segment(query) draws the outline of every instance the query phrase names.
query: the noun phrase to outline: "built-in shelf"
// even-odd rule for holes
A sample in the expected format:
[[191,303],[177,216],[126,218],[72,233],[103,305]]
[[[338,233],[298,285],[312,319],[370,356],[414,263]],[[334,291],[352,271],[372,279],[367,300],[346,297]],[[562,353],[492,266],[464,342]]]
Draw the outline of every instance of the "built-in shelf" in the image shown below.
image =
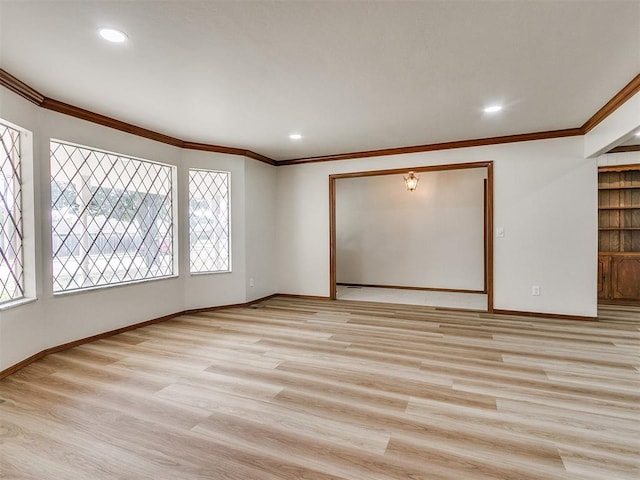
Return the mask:
[[605,252],[597,252],[602,256],[631,256],[640,257],[640,252],[634,252],[614,251],[609,251]]
[[606,227],[602,228],[599,228],[599,231],[631,231],[640,230],[640,227]]
[[640,205],[637,205],[633,206],[608,206],[604,207],[600,206],[598,210],[625,210],[640,209]]
[[598,241],[599,248],[598,265],[598,298],[603,301],[624,303],[640,301],[640,242],[640,165],[620,167],[615,169],[603,168],[599,170],[598,207],[599,230]]

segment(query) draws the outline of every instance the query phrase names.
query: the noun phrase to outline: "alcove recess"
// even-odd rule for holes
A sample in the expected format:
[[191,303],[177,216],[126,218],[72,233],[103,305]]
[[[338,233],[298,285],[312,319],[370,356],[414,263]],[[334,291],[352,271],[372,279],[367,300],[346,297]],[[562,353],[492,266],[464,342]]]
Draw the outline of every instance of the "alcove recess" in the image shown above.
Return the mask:
[[640,165],[605,167],[599,169],[598,194],[599,249],[598,276],[598,297],[600,303],[640,304]]

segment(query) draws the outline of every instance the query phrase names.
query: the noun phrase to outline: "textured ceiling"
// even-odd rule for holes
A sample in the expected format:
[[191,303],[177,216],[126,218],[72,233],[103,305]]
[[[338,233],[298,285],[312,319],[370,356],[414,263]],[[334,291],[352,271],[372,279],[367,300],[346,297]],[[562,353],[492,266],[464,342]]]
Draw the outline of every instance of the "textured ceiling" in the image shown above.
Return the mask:
[[[640,71],[640,1],[502,1],[416,1],[412,2],[336,1],[122,1],[0,1],[0,66],[46,96],[182,139],[249,149],[276,159],[285,159],[579,127]],[[116,27],[126,32],[130,40],[124,45],[106,44],[95,32],[101,26]],[[503,103],[506,109],[498,115],[483,114],[482,107],[495,102]],[[301,141],[288,140],[293,131],[305,136]]]

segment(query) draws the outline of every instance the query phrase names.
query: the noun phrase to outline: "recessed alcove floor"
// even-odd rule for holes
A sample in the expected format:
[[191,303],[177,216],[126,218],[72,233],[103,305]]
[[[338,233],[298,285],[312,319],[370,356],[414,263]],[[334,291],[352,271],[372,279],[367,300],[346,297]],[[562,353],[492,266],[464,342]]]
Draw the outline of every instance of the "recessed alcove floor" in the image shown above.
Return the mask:
[[415,290],[391,288],[368,287],[337,285],[337,300],[343,300],[362,301],[388,303],[427,306],[483,311],[487,310],[487,294],[476,294],[420,290]]
[[0,381],[0,478],[16,480],[265,479],[582,480],[637,479],[639,473],[640,415],[639,328],[631,316],[590,321],[519,317],[391,304],[275,297],[247,308],[237,307],[178,317],[47,356]]

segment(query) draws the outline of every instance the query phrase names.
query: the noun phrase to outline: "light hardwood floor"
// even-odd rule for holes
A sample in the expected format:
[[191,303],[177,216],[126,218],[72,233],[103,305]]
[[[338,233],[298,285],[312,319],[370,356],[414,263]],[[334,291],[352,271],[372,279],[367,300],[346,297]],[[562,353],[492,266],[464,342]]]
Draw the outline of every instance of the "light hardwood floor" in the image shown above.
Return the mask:
[[371,303],[313,300],[276,297],[251,308],[235,308],[187,316],[129,332],[45,357],[0,382],[0,479],[51,479],[168,479],[430,479],[472,480],[479,479],[556,479],[607,480],[639,478],[640,420],[639,311],[603,309],[600,321],[552,320]]

